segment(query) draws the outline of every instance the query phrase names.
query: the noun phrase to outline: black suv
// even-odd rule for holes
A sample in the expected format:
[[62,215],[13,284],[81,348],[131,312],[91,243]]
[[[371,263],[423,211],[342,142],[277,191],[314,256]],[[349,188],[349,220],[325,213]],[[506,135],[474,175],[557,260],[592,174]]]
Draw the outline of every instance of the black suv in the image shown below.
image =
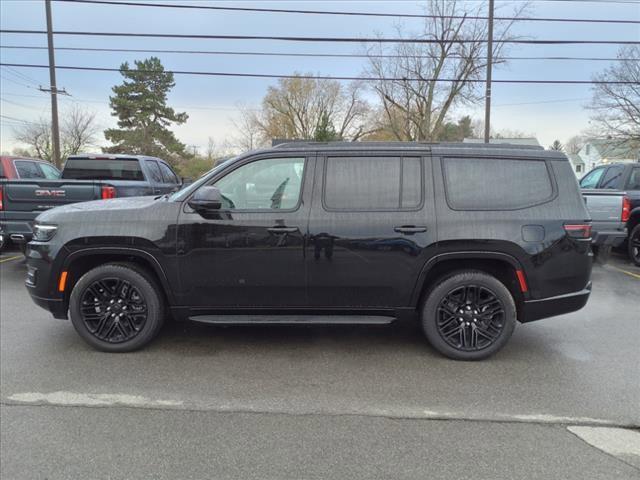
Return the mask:
[[170,195],[88,202],[51,209],[38,217],[28,252],[27,288],[35,301],[61,319],[69,316],[78,333],[96,349],[113,352],[132,351],[152,341],[166,317],[216,324],[304,324],[389,323],[407,313],[417,314],[432,347],[452,358],[469,360],[485,358],[501,348],[513,332],[516,321],[527,322],[583,308],[591,291],[590,219],[566,155],[537,148],[472,144],[360,143],[290,143],[230,159],[182,191]]

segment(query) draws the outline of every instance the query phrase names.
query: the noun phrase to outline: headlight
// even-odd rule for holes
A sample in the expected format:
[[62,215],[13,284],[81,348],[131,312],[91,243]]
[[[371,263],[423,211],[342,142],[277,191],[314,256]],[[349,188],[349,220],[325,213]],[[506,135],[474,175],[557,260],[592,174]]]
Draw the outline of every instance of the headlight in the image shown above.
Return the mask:
[[35,224],[33,228],[33,240],[42,242],[46,242],[51,240],[54,236],[57,230],[57,226],[51,225]]

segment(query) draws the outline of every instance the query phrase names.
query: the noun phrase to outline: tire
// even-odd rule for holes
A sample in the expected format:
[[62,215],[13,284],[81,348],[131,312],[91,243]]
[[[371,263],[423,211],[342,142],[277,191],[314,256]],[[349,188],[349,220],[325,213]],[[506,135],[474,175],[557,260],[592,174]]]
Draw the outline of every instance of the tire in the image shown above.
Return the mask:
[[481,271],[468,270],[455,272],[443,278],[428,292],[423,303],[420,316],[423,329],[428,341],[438,352],[452,359],[472,361],[484,359],[494,354],[506,344],[514,330],[517,316],[515,303],[511,294],[504,284],[494,277]]
[[612,247],[608,245],[602,245],[600,246],[596,246],[592,247],[594,255],[594,260],[597,264],[602,265],[607,264],[611,256]]
[[629,256],[632,261],[636,266],[640,266],[640,224],[637,224],[632,230],[629,235],[628,242],[628,252]]
[[95,268],[84,274],[75,285],[71,293],[69,308],[71,321],[76,331],[86,342],[97,350],[115,353],[130,352],[144,347],[156,336],[162,326],[165,316],[165,307],[160,288],[155,280],[144,270],[132,264],[107,264]]

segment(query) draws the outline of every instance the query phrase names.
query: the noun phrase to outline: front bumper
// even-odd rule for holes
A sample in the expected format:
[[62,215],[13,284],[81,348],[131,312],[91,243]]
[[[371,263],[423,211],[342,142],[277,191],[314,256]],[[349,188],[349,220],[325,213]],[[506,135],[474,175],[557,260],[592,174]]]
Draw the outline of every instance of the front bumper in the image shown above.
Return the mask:
[[555,316],[561,315],[579,310],[585,306],[591,293],[592,285],[590,281],[583,290],[558,296],[541,299],[525,301],[521,310],[519,320],[523,323],[529,322]]
[[39,306],[51,312],[55,318],[62,319],[68,319],[67,315],[68,305],[63,294],[56,291],[57,284],[55,276],[51,273],[57,270],[52,267],[52,263],[48,253],[48,247],[44,244],[37,244],[33,242],[28,245],[26,252],[27,266],[27,274],[25,285],[33,301]]

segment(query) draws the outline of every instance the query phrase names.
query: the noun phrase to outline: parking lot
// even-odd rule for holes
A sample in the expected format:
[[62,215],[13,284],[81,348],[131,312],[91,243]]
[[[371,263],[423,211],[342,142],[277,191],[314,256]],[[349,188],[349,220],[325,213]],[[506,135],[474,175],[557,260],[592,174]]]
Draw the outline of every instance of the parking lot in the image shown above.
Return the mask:
[[167,325],[158,340],[140,353],[113,355],[93,351],[79,338],[69,322],[56,320],[32,303],[23,285],[25,267],[18,252],[5,252],[0,259],[0,319],[2,478],[107,478],[163,478],[209,477],[214,478],[580,478],[640,478],[640,458],[623,448],[606,453],[581,440],[581,431],[598,436],[599,427],[640,427],[640,270],[618,254],[605,266],[594,265],[593,293],[585,310],[520,326],[506,348],[488,360],[479,363],[455,362],[441,357],[426,344],[416,323],[405,322],[383,327],[216,327],[193,324]]

